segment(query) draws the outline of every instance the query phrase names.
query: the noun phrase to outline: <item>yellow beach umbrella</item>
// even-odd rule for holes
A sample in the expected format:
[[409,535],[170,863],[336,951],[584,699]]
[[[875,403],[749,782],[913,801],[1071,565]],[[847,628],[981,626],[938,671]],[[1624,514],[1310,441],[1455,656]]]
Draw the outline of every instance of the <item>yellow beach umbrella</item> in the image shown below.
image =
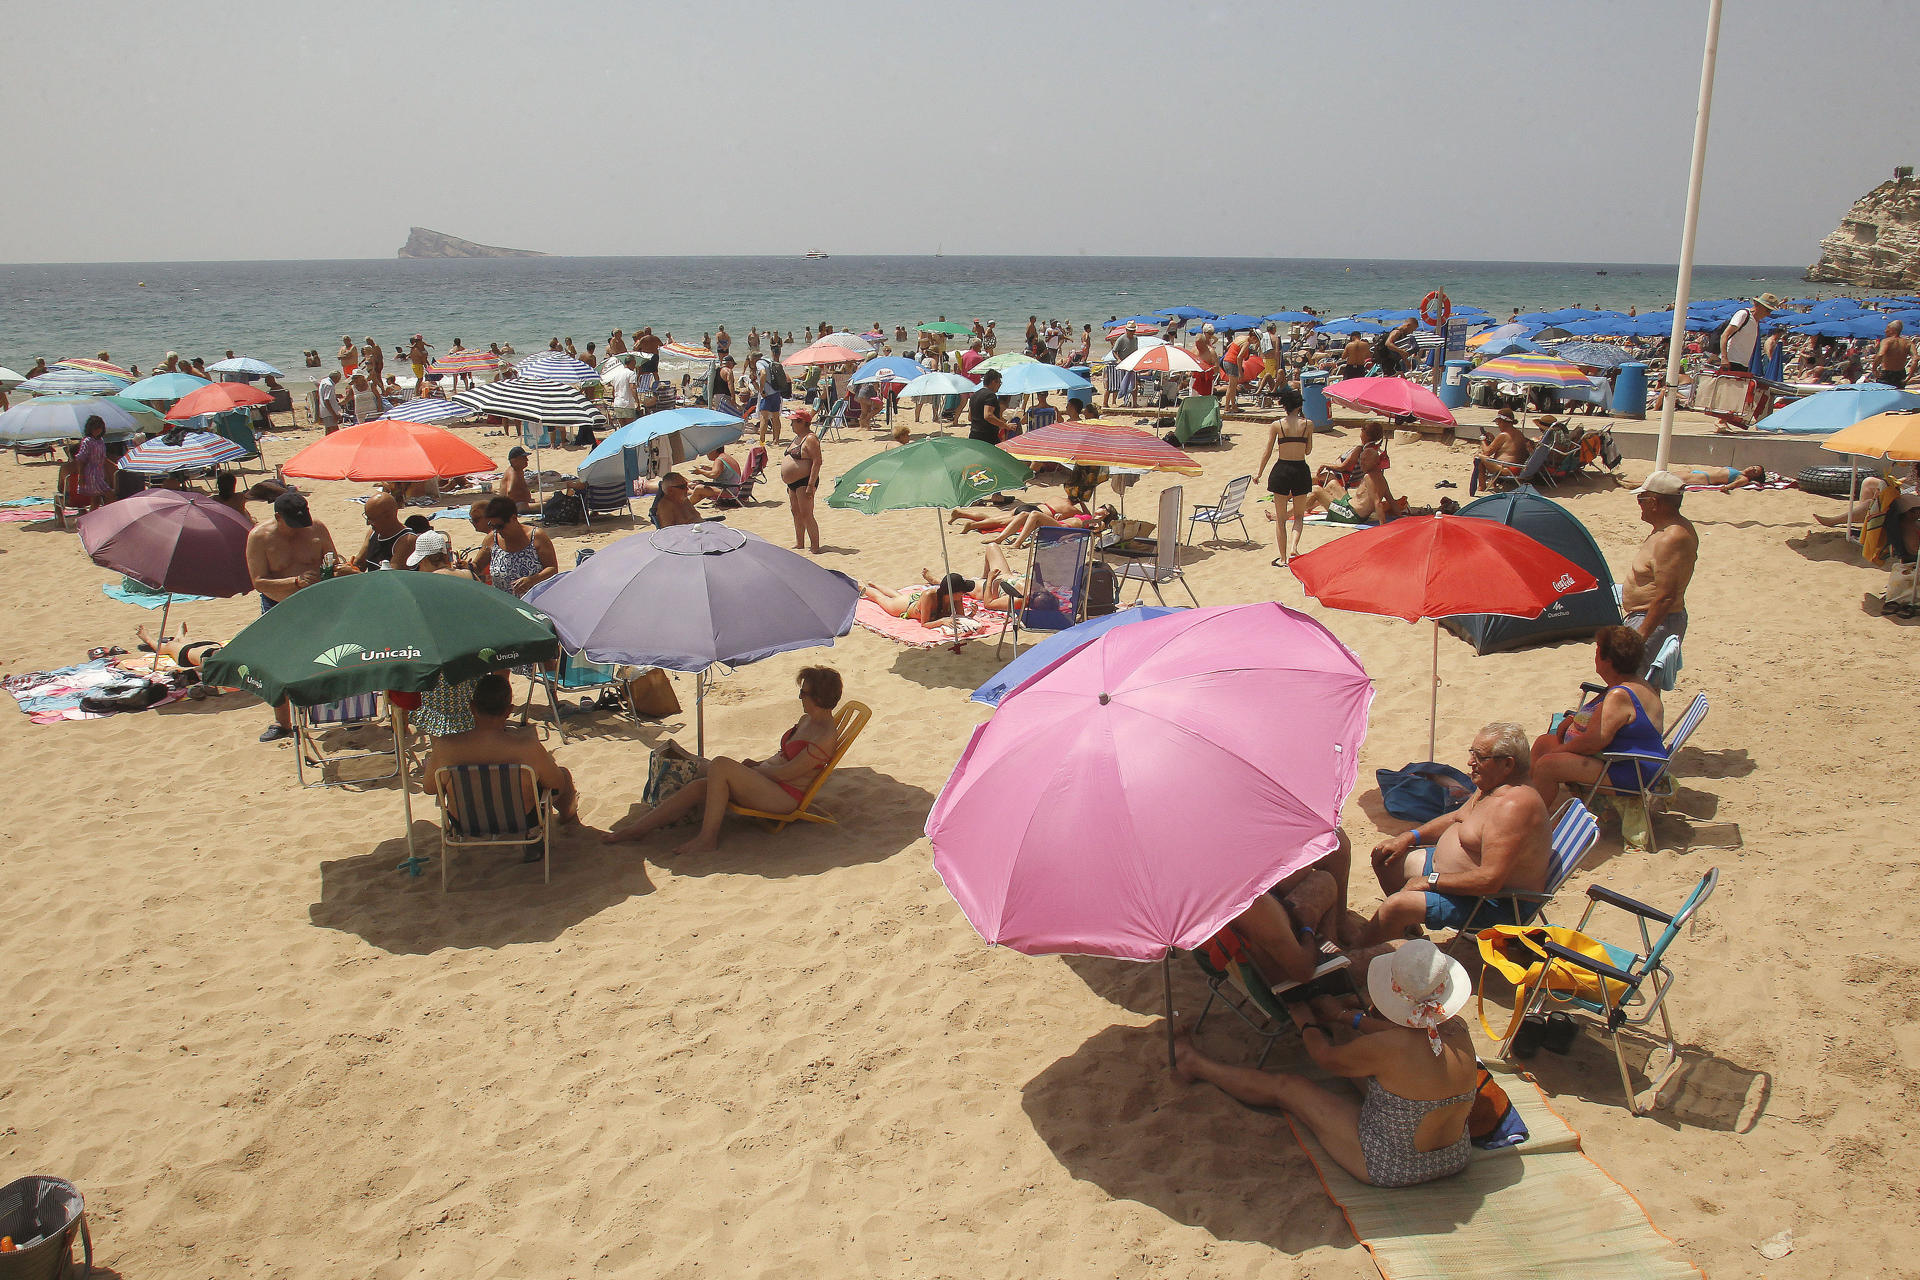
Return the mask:
[[1909,461],[1920,460],[1920,413],[1886,412],[1869,417],[1836,433],[1825,441],[1822,447],[1833,452],[1878,458],[1884,455],[1899,460]]

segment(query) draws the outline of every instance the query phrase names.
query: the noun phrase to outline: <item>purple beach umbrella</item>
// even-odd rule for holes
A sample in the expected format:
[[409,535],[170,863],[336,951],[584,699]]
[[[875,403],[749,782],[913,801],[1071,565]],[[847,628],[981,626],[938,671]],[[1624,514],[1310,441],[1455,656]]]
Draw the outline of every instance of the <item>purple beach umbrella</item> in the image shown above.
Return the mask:
[[245,558],[245,544],[252,527],[244,516],[207,495],[162,489],[146,491],[81,516],[75,524],[83,548],[94,562],[169,595],[161,619],[160,635],[164,636],[173,593],[227,598],[253,589]]

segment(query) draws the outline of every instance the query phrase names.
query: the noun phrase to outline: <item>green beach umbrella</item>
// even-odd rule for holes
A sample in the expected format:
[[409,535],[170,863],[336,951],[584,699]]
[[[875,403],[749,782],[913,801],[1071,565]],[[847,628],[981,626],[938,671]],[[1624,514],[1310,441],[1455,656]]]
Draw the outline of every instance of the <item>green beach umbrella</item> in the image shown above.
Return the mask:
[[[1031,477],[1031,466],[995,446],[967,438],[936,436],[875,455],[838,480],[827,505],[874,515],[882,511],[935,508],[942,553],[943,577],[951,573],[941,509],[961,506],[992,493],[1025,486]],[[952,619],[956,653],[959,647],[959,621]]]
[[1018,352],[1007,352],[996,355],[978,363],[973,370],[975,377],[986,370],[1001,370],[1023,364],[1039,363],[1032,357]]
[[917,331],[959,336],[969,335],[973,332],[970,326],[956,322],[942,321],[919,325]]
[[[204,663],[202,678],[210,685],[243,688],[273,705],[285,699],[303,707],[332,702],[357,694],[385,691],[425,692],[444,680],[453,684],[508,666],[557,658],[560,644],[550,621],[509,594],[473,580],[452,575],[389,570],[333,577],[298,591],[249,624]],[[407,824],[408,864],[417,866],[412,840],[410,789],[403,771],[401,788]],[[399,711],[392,712],[396,751],[404,760]]]

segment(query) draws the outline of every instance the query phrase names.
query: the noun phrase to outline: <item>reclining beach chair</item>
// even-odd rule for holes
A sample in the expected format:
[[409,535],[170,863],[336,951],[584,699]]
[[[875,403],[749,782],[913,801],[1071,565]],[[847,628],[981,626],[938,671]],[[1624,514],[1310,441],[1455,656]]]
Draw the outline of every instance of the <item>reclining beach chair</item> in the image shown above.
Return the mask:
[[[1584,934],[1597,906],[1609,905],[1633,916],[1639,931],[1640,950],[1620,947],[1598,939],[1610,962],[1601,962],[1548,940],[1541,943],[1549,957],[1625,987],[1616,1000],[1610,987],[1602,981],[1599,1001],[1551,991],[1549,982],[1536,982],[1523,1012],[1530,1013],[1560,1010],[1581,1014],[1603,1023],[1611,1039],[1629,1109],[1635,1114],[1645,1114],[1634,1100],[1634,1092],[1617,1033],[1623,1026],[1644,1027],[1658,1014],[1663,1026],[1664,1046],[1670,1062],[1677,1058],[1677,1046],[1664,1001],[1677,979],[1665,960],[1668,949],[1717,887],[1717,867],[1703,875],[1677,911],[1670,914],[1595,884],[1586,891],[1590,901],[1576,928]],[[1650,934],[1649,919],[1666,926],[1656,939]],[[1503,1057],[1508,1055],[1512,1037],[1500,1047]]]
[[1298,989],[1311,985],[1318,991],[1330,985],[1322,981],[1339,974],[1335,981],[1354,991],[1349,957],[1334,950],[1325,954],[1308,983],[1287,983],[1271,987],[1239,946],[1221,946],[1222,937],[1232,939],[1231,931],[1223,929],[1222,935],[1191,953],[1207,981],[1210,994],[1192,1028],[1196,1036],[1217,999],[1263,1042],[1254,1066],[1262,1067],[1278,1039],[1299,1030],[1286,1009],[1286,995],[1294,992],[1296,1001],[1304,995]]
[[561,698],[564,693],[599,693],[609,690],[616,691],[620,702],[631,715],[633,710],[626,682],[620,678],[618,665],[591,662],[577,653],[562,648],[557,671],[535,668],[536,686],[545,688],[555,728],[562,745],[567,741],[562,714]]
[[755,445],[749,449],[746,464],[733,484],[713,484],[724,495],[715,505],[723,507],[743,507],[753,505],[755,487],[763,477],[769,460],[769,453],[763,446]]
[[1195,505],[1189,519],[1187,545],[1193,545],[1193,536],[1198,523],[1208,523],[1214,535],[1208,541],[1217,541],[1219,528],[1223,523],[1238,522],[1248,543],[1254,542],[1242,512],[1242,507],[1253,478],[1250,474],[1230,480],[1224,487],[1217,503],[1210,505]]
[[1134,603],[1143,599],[1145,590],[1151,587],[1162,606],[1166,604],[1161,587],[1177,582],[1188,592],[1196,608],[1199,604],[1179,564],[1180,541],[1178,535],[1178,520],[1183,498],[1183,486],[1173,485],[1163,490],[1160,497],[1158,515],[1159,536],[1156,541],[1154,561],[1150,564],[1130,562],[1117,566],[1116,575],[1120,582],[1131,581],[1139,583]]
[[1634,787],[1617,786],[1610,778],[1610,769],[1604,769],[1585,797],[1590,805],[1596,797],[1606,797],[1630,803],[1637,800],[1645,822],[1648,848],[1654,847],[1653,802],[1670,799],[1676,790],[1671,768],[1672,762],[1709,710],[1707,695],[1700,692],[1693,700],[1667,739],[1665,759],[1659,759],[1633,752],[1604,752],[1595,757],[1606,766],[1621,763],[1632,764],[1638,785]]
[[594,514],[608,515],[622,511],[631,522],[635,519],[631,504],[631,486],[623,479],[613,483],[586,483],[582,501],[586,526],[590,531]]
[[814,799],[871,718],[871,709],[863,703],[853,701],[842,704],[835,715],[836,749],[805,790],[792,812],[780,814],[765,812],[729,803],[729,813],[762,820],[771,831],[778,832],[791,823],[800,821],[837,826],[837,820],[825,811],[813,807]]
[[[1543,889],[1538,892],[1508,890],[1476,899],[1468,918],[1445,948],[1450,951],[1464,939],[1472,939],[1480,928],[1514,919],[1519,923],[1546,922],[1546,910],[1563,884],[1597,842],[1599,829],[1596,817],[1580,800],[1569,798],[1551,820],[1550,853]],[[1506,904],[1511,916],[1501,916],[1497,921],[1491,904]]]
[[1223,443],[1220,406],[1218,397],[1212,396],[1188,395],[1180,400],[1176,411],[1171,442],[1183,447],[1215,445]]
[[[365,727],[379,727],[385,713],[381,695],[376,692],[356,695],[337,702],[293,709],[296,738],[296,778],[302,787],[326,787],[379,781],[396,776],[400,772],[401,764],[390,737],[378,750],[329,750],[324,739],[334,733]],[[337,767],[346,761],[387,757],[393,761],[393,767],[387,771],[362,777],[344,778],[337,777]],[[316,769],[316,777],[309,781],[304,772],[310,766]]]
[[1037,529],[1030,555],[1027,578],[1028,589],[1022,607],[1012,612],[1009,625],[996,639],[996,658],[1010,639],[1017,649],[1020,631],[1061,631],[1085,620],[1092,534],[1089,530],[1050,526]]
[[448,889],[448,863],[454,849],[488,847],[511,847],[525,852],[537,844],[542,854],[543,883],[550,883],[552,798],[541,790],[532,765],[466,765],[437,769],[432,783],[441,818],[443,894]]

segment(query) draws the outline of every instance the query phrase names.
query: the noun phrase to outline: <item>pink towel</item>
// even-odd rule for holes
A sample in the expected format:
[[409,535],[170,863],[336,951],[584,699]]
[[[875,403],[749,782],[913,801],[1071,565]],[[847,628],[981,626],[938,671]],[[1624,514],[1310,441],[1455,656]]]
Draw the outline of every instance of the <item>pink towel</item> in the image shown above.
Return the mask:
[[[874,601],[863,599],[857,605],[855,622],[867,629],[911,648],[930,649],[955,643],[951,619],[942,619],[930,627],[917,622],[892,616]],[[1009,623],[1006,614],[979,606],[972,596],[967,596],[968,616],[961,619],[961,642],[997,638]]]

